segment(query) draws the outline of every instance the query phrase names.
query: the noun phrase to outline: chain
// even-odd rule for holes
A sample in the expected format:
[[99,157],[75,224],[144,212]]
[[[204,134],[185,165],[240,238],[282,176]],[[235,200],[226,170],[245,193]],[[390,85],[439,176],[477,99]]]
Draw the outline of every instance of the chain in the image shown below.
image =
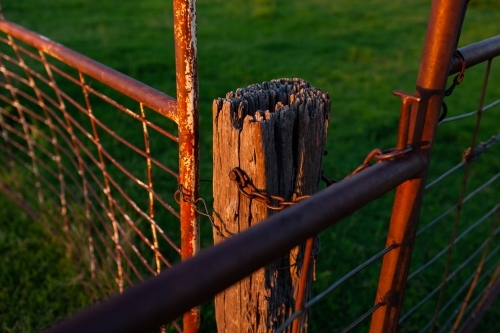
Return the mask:
[[295,200],[291,201],[287,201],[283,198],[279,196],[272,195],[268,195],[259,191],[252,183],[248,175],[237,166],[230,171],[229,176],[230,179],[237,184],[238,189],[240,193],[249,199],[258,201],[264,204],[268,208],[273,210],[280,211],[287,207],[294,205],[296,203],[306,199],[310,197],[309,195],[299,196]]
[[[242,170],[238,167],[234,167],[229,173],[229,177],[237,186],[240,193],[244,196],[251,200],[255,200],[264,204],[268,208],[273,210],[280,211],[299,202],[309,198],[310,195],[299,196],[292,201],[286,201],[283,197],[272,195],[268,195],[260,191],[253,185],[249,176]],[[278,270],[286,269],[297,266],[303,262],[304,258],[296,261],[292,264],[271,269]],[[316,257],[320,250],[319,242],[317,242],[317,247],[315,251],[311,251],[311,256],[313,260],[314,267],[316,263]],[[315,269],[313,269],[313,276],[315,273]],[[332,185],[333,181],[328,180]],[[322,175],[322,178],[327,179],[327,178]],[[313,244],[305,246],[314,246]]]
[[443,98],[442,105],[442,111],[440,116],[438,122],[439,123],[445,119],[447,115],[448,111],[448,107],[446,103]]
[[[304,200],[310,197],[309,195],[305,196],[301,196],[292,201],[285,201],[282,197],[276,196],[268,196],[258,191],[256,187],[252,184],[248,175],[238,168],[234,168],[230,173],[230,179],[237,183],[239,191],[246,197],[250,199],[254,199],[265,204],[267,208],[280,211],[287,207],[291,206],[297,202]],[[191,204],[197,213],[208,218],[213,228],[220,237],[224,238],[228,238],[219,226],[215,224],[214,218],[209,214],[206,202],[202,197],[195,200],[190,199],[183,186],[180,183],[177,190],[174,195],[175,200],[179,204],[183,201]],[[284,269],[299,265],[303,260],[303,258],[290,265],[281,267],[273,268],[276,270]],[[319,245],[312,254],[313,258],[316,257],[320,249]],[[231,236],[235,235],[226,229],[225,232]],[[201,202],[202,208],[198,207]]]
[[412,150],[412,146],[408,145],[405,149],[398,150],[394,148],[386,150],[382,150],[378,148],[371,151],[367,156],[361,165],[359,166],[352,172],[343,179],[349,178],[370,167],[375,163],[371,163],[373,160],[376,163],[387,160],[395,158],[401,158],[406,157],[408,153]]
[[[412,146],[407,146],[407,148],[400,150],[394,148],[386,150],[382,150],[378,148],[371,151],[364,160],[362,164],[360,165],[344,178],[345,179],[349,178],[366,169],[370,167],[376,163],[394,158],[399,158],[406,157],[408,153],[412,150]],[[337,180],[330,179],[324,175],[323,169],[321,172],[321,179],[326,185],[328,187],[338,182]]]
[[381,155],[383,150],[376,148],[369,153],[364,160],[362,164],[357,167],[357,168],[344,178],[345,179],[349,178],[366,169],[372,166],[371,161],[376,157],[374,156]]
[[[236,167],[229,172],[229,177],[237,186],[240,193],[249,199],[263,203],[266,207],[273,210],[280,211],[310,197],[310,195],[306,195],[300,196],[291,201],[287,201],[282,197],[274,195],[269,195],[260,191],[253,185],[249,176],[244,171]],[[363,163],[347,176],[344,179],[351,177],[373,165],[372,160],[376,163],[390,159],[406,157],[408,152],[412,150],[411,145],[406,148],[401,150],[394,149],[382,150],[377,148],[371,151],[364,160]],[[179,204],[183,201],[191,204],[199,215],[207,217],[218,235],[223,238],[228,238],[217,224],[215,224],[214,219],[208,211],[207,204],[203,198],[191,199],[189,195],[180,183],[174,195],[175,200]],[[328,179],[321,170],[321,179],[329,186],[334,185],[337,181]],[[231,236],[235,235],[226,229],[225,232]]]
[[[387,160],[395,158],[404,158],[414,148],[409,144],[405,149],[399,150],[395,148],[384,150],[377,148],[372,150],[366,157],[361,165],[360,165],[344,178],[344,180],[349,178],[370,167],[376,163]],[[339,181],[331,180],[324,175],[322,169],[321,174],[321,178],[325,183],[327,187],[333,185]]]
[[[338,181],[334,179],[330,179],[325,176],[323,169],[321,169],[321,173],[320,178],[326,185],[328,187],[338,182]],[[328,155],[328,151],[326,150],[324,150],[323,154],[324,156]]]

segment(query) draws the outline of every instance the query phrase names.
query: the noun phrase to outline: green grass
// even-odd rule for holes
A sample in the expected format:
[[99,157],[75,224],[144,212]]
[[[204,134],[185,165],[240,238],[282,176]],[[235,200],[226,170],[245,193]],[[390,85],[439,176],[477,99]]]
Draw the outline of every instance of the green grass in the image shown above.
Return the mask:
[[8,198],[1,194],[0,199],[1,212],[0,225],[0,265],[2,269],[0,276],[0,331],[5,332],[31,332],[38,331],[74,313],[81,308],[90,304],[94,301],[92,296],[82,291],[82,285],[91,291],[85,278],[84,269],[80,267],[68,256],[65,248],[54,244],[62,244],[62,240],[57,238],[57,234],[47,232],[41,222],[33,219],[17,207],[13,206]]
[[[400,101],[390,93],[395,89],[413,92],[428,18],[430,1],[417,0],[405,1],[328,1],[324,0],[302,1],[266,0],[244,1],[198,0],[198,33],[202,178],[211,178],[211,101],[237,88],[281,77],[300,77],[311,82],[313,86],[329,92],[332,99],[331,120],[324,169],[328,177],[340,179],[361,163],[368,152],[375,147],[392,148],[395,144]],[[175,78],[171,3],[157,0],[134,1],[60,0],[12,0],[2,2],[6,18],[27,27],[175,97]],[[393,194],[388,194],[321,235],[322,249],[318,258],[315,294],[384,247]],[[374,265],[346,284],[311,310],[311,332],[340,330],[373,305],[380,264]],[[429,179],[432,179],[460,161],[462,152],[470,143],[474,119],[446,125],[439,128]],[[464,45],[500,34],[498,1],[471,1],[460,45]],[[17,333],[37,329],[87,303],[83,301],[59,310],[66,295],[79,301],[83,296],[71,288],[58,292],[59,303],[44,302],[46,292],[40,288],[29,293],[42,302],[41,308],[53,309],[54,316],[29,312],[25,317],[11,309],[7,313]],[[476,109],[485,65],[466,71],[465,82],[447,99],[450,117]],[[429,192],[425,199],[420,226],[424,225],[457,201],[463,170]],[[449,217],[417,241],[412,267],[417,267],[428,260],[446,244],[449,239],[453,217]],[[409,285],[406,311],[439,283],[444,265],[442,260]],[[499,148],[495,147],[474,165],[468,193],[500,169]],[[496,182],[491,189],[469,203],[460,232],[494,204],[500,186]],[[479,139],[484,141],[499,131],[498,109],[484,114]],[[436,297],[401,329],[405,332],[414,332],[428,321],[434,310]],[[458,243],[453,269],[484,239],[487,225],[466,244]],[[500,70],[494,61],[486,103],[500,98]],[[0,219],[6,226],[28,221],[10,207],[0,210]],[[211,246],[209,223],[203,219],[202,242],[204,247]],[[152,149],[161,154],[168,154],[160,137],[152,141]],[[32,261],[31,249],[23,254],[14,253],[10,260]],[[203,332],[214,331],[213,316],[205,315]],[[66,263],[61,279],[77,275],[78,270]],[[495,332],[495,320],[485,320],[482,332]],[[202,183],[202,196],[210,200],[210,184]],[[133,160],[126,166],[141,171],[143,167]],[[126,124],[116,124],[117,131],[125,132]],[[36,328],[30,324],[35,316],[41,324]],[[46,283],[49,290],[59,283],[52,281]],[[60,258],[64,258],[64,251],[53,250]],[[42,285],[35,276],[31,284]],[[450,286],[447,298],[451,295],[454,286]],[[0,245],[9,243],[0,239]]]

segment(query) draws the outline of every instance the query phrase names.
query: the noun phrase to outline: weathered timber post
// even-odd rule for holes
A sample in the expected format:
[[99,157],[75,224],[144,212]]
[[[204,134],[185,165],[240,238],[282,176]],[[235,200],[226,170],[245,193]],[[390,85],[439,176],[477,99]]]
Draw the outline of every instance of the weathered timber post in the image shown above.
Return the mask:
[[[214,100],[213,107],[214,132],[213,136],[214,158],[213,190],[214,194],[214,242],[220,242],[260,222],[277,211],[268,207],[280,207],[279,201],[291,202],[302,196],[315,193],[318,189],[331,104],[329,96],[301,79],[280,79],[228,93],[225,99]],[[216,296],[215,302],[218,333],[249,332],[273,332],[295,310],[303,258],[304,244],[294,249],[287,255],[279,259]],[[262,196],[258,197],[241,194],[234,180],[234,168],[238,168],[247,178],[249,185],[245,188],[248,193],[252,183]],[[309,289],[311,285],[313,270],[310,266],[307,276]],[[299,331],[306,332],[307,322],[304,318]],[[318,239],[313,246],[318,249]],[[265,200],[267,196],[269,201],[266,207]],[[231,171],[233,180],[229,179]]]

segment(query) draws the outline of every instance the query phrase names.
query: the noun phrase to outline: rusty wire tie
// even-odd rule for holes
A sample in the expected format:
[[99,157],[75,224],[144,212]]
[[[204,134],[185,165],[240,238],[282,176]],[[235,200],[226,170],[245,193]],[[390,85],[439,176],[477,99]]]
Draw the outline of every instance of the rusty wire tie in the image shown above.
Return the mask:
[[296,203],[306,199],[310,197],[310,195],[306,195],[300,196],[291,201],[287,201],[282,197],[273,195],[269,195],[264,193],[260,191],[253,185],[249,176],[242,170],[238,167],[236,167],[231,170],[229,174],[229,178],[236,184],[240,193],[249,199],[258,201],[266,205],[266,207],[273,210],[280,211],[287,207],[294,205]]
[[[214,219],[209,213],[206,202],[203,198],[198,198],[195,200],[189,198],[189,194],[185,192],[185,188],[180,184],[178,184],[178,190],[174,194],[174,198],[176,202],[180,205],[181,204],[181,200],[191,204],[199,215],[204,216],[208,218],[212,226],[216,231],[219,236],[223,238],[229,238],[225,235],[224,235],[220,227],[215,224]],[[225,231],[230,235],[233,236],[235,235],[226,229]],[[198,204],[201,203],[203,208],[201,210]]]
[[460,72],[454,77],[452,85],[447,89],[446,90],[444,95],[447,96],[451,95],[456,86],[462,83],[463,81],[466,68],[466,63],[464,58],[462,54],[459,50],[455,50],[453,56],[457,57],[460,61],[462,66]]
[[[458,58],[460,61],[462,66],[460,72],[454,78],[452,83],[450,87],[445,90],[444,97],[450,96],[453,92],[456,86],[462,83],[464,79],[464,76],[466,68],[466,63],[465,59],[463,55],[459,50],[455,50],[453,56]],[[443,110],[439,118],[439,122],[440,122],[445,119],[448,112],[448,108],[446,103],[443,98],[442,104],[442,108]]]
[[488,140],[484,142],[482,142],[475,147],[474,148],[470,147],[465,150],[463,154],[462,158],[466,163],[470,163],[474,161],[480,156],[485,153],[488,148],[494,144],[498,142],[500,142],[500,133],[496,135],[494,135]]

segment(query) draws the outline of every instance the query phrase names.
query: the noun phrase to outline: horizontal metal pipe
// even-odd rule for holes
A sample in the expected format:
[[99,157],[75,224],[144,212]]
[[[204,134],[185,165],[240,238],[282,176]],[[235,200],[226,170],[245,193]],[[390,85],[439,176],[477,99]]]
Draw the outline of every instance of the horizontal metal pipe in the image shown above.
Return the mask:
[[147,332],[178,317],[195,306],[210,299],[216,294],[287,252],[294,246],[319,233],[370,202],[393,189],[400,184],[424,171],[423,152],[411,154],[407,157],[381,162],[343,181],[331,186],[310,198],[282,211],[258,225],[215,246],[203,251],[198,255],[150,279],[127,290],[122,294],[94,307],[47,331],[47,333],[60,333],[64,332],[81,333],[118,333]]
[[121,93],[137,101],[177,122],[177,115],[176,110],[177,104],[175,99],[161,92],[91,59],[43,36],[26,29],[13,23],[0,19],[0,30],[49,55],[93,78],[111,87]]
[[[467,69],[478,64],[486,61],[500,55],[500,36],[496,36],[458,49],[465,59]],[[449,74],[451,75],[460,72],[462,66],[460,61],[457,57],[453,57],[451,65]]]

